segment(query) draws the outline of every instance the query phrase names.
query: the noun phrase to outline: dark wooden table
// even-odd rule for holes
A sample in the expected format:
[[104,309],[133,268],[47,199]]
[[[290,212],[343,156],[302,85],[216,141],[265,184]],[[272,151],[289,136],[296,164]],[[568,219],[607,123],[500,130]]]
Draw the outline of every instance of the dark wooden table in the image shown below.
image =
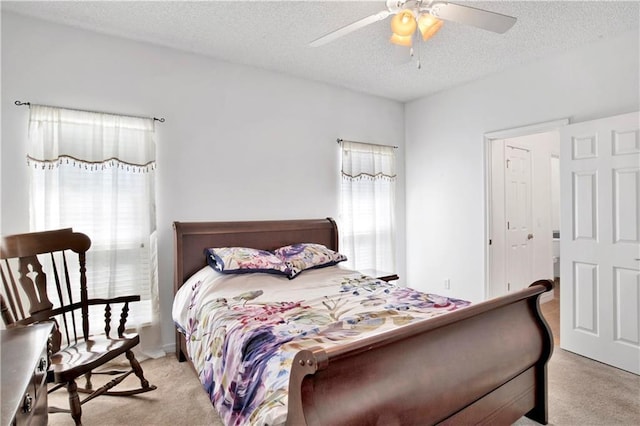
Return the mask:
[[45,323],[0,330],[1,342],[0,352],[1,356],[1,426],[12,425],[46,425],[48,420],[47,407],[47,390],[46,375],[48,364],[48,342],[52,327],[52,323]]

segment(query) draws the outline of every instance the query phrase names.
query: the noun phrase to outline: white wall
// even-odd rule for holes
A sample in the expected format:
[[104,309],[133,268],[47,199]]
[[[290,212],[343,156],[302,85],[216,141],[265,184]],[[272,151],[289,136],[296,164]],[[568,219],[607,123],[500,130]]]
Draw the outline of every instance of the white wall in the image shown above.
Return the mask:
[[[485,298],[485,182],[484,133],[566,118],[576,122],[639,110],[639,35],[636,31],[578,48],[431,96],[405,105],[406,151],[407,281],[410,286],[420,289],[455,295],[477,301]],[[442,281],[451,278],[451,291],[444,290]]]
[[17,100],[50,105],[165,118],[166,122],[157,126],[157,215],[159,232],[160,296],[164,344],[171,345],[174,337],[170,309],[172,298],[172,221],[239,220],[338,217],[339,163],[337,138],[398,145],[399,168],[398,199],[399,237],[397,258],[401,260],[397,273],[404,276],[404,135],[403,104],[253,68],[234,65],[195,55],[49,23],[6,12],[2,15],[2,200],[1,230],[5,234],[28,231],[28,178],[25,158],[28,109],[12,105]]

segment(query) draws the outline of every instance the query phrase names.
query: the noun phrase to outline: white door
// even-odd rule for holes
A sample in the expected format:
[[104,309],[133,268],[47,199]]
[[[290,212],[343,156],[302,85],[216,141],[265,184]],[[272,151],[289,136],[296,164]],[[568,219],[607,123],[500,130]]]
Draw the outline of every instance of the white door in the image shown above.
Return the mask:
[[561,130],[560,174],[561,178],[561,297],[561,347],[568,350],[640,375],[640,240],[640,113],[631,113],[619,116],[569,125]]
[[532,253],[530,241],[533,237],[531,226],[531,152],[527,149],[517,146],[505,145],[505,159],[506,163],[505,176],[506,235],[507,252],[506,257],[506,269],[507,291],[516,291],[522,289],[531,284],[531,275]]

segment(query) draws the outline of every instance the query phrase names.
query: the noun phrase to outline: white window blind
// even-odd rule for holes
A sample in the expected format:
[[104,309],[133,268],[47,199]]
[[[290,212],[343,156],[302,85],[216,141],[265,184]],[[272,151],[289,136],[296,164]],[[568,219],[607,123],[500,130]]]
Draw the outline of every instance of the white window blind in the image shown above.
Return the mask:
[[347,266],[357,270],[374,269],[387,272],[395,272],[395,185],[396,179],[395,152],[393,147],[345,141],[341,141],[342,155],[341,210],[340,214],[341,230],[341,241],[340,250],[348,257]]
[[[155,184],[155,156],[154,123],[152,119],[130,117],[32,105],[30,109],[28,163],[30,171],[30,226],[33,231],[47,230],[71,227],[76,231],[86,233],[91,239],[92,245],[87,255],[87,276],[89,297],[103,298],[139,294],[143,300],[130,306],[128,326],[158,326],[157,273],[156,255]],[[89,321],[99,330],[104,326],[103,313],[95,313],[101,318],[93,318]],[[56,291],[49,290],[52,299],[57,298]]]

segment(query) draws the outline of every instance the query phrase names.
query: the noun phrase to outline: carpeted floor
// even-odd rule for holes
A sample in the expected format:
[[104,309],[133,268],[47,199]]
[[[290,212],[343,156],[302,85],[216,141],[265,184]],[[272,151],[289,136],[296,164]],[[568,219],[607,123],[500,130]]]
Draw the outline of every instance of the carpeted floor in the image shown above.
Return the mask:
[[[141,363],[146,377],[150,383],[158,386],[156,390],[131,397],[118,397],[102,396],[88,402],[82,406],[83,413],[82,420],[84,425],[138,425],[142,426],[153,425],[208,425],[219,426],[223,425],[213,408],[195,373],[187,363],[179,363],[173,354],[161,358],[147,360]],[[64,388],[49,395],[49,405],[68,409],[67,393]],[[49,414],[49,425],[75,425],[69,413]],[[134,388],[140,385],[135,375],[130,375],[118,388]],[[93,375],[92,380],[94,387],[112,378],[107,376],[100,377]],[[117,368],[127,368],[128,362],[124,357],[111,365]],[[78,381],[79,386],[84,383]]]
[[[640,377],[565,351],[556,346],[548,367],[549,377],[549,424],[554,425],[640,425]],[[83,424],[89,425],[222,425],[192,369],[185,363],[178,363],[172,354],[163,358],[145,361],[141,364],[149,381],[158,386],[157,390],[133,397],[100,397],[83,405]],[[542,309],[553,331],[558,330],[557,300],[543,304]],[[49,396],[50,405],[68,408],[66,390],[60,390]],[[49,425],[74,425],[69,414],[49,414]],[[538,424],[523,417],[516,425],[525,426]],[[136,386],[135,377],[130,376],[121,386],[131,383],[131,388]],[[99,378],[94,376],[93,383],[97,383]],[[555,336],[557,346],[559,336]]]

